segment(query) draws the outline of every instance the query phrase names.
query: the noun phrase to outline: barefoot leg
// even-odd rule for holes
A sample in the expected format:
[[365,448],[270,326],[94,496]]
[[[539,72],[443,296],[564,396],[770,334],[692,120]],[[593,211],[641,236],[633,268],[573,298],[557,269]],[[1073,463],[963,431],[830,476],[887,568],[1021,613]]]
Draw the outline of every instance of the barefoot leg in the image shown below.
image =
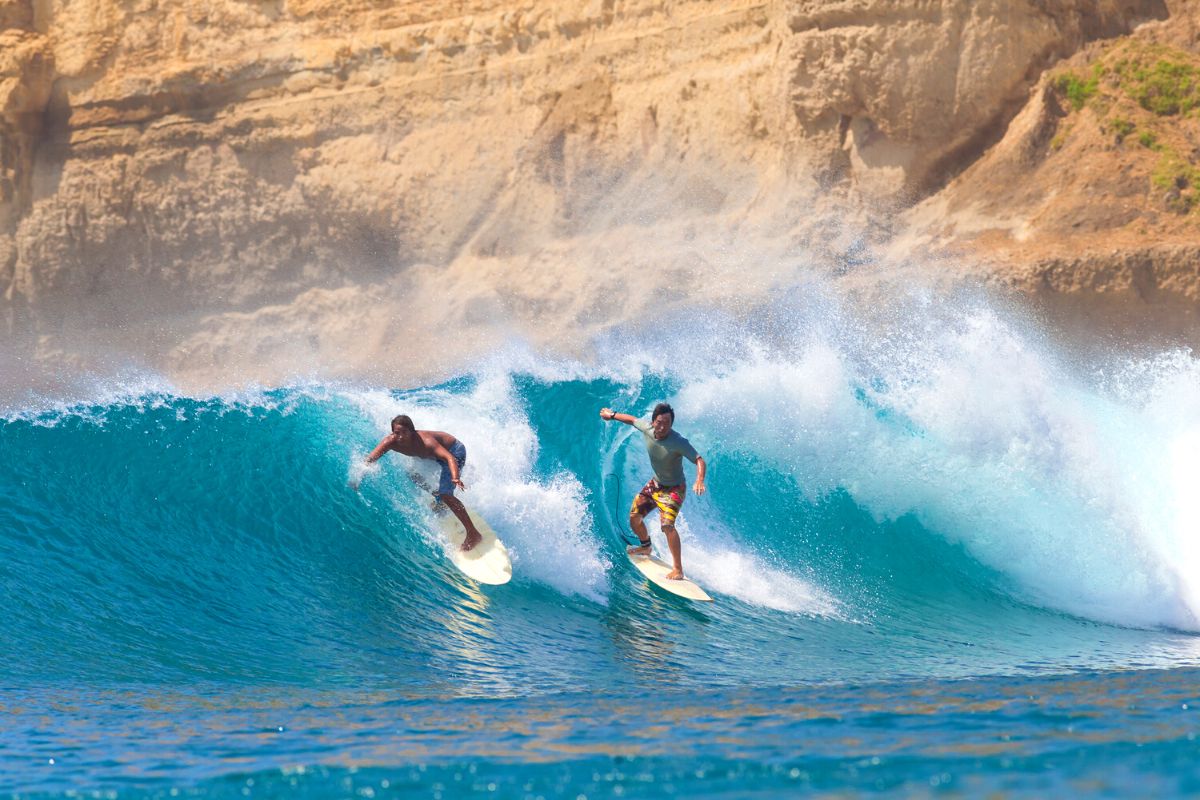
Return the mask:
[[632,511],[629,518],[630,527],[638,538],[643,544],[636,546],[628,547],[627,552],[632,555],[650,555],[651,549],[650,538],[642,515]]
[[453,494],[443,494],[439,497],[452,511],[465,528],[466,536],[461,547],[461,551],[470,551],[481,541],[482,537],[467,513],[464,505]]
[[665,578],[672,580],[678,580],[683,578],[683,574],[681,560],[681,542],[677,531],[674,525],[669,525],[663,524],[662,530],[667,539],[674,563],[674,568]]

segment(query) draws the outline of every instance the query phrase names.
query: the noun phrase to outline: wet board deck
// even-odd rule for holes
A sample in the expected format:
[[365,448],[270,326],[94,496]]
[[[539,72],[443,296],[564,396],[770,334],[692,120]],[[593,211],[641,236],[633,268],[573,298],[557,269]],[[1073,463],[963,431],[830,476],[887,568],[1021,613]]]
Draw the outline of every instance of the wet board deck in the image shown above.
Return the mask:
[[670,565],[653,556],[628,554],[629,561],[646,577],[657,586],[673,594],[695,601],[712,602],[712,598],[698,585],[686,578],[678,580],[670,580],[665,577],[673,569]]
[[482,541],[469,551],[464,552],[460,549],[465,537],[465,530],[455,515],[447,510],[437,517],[442,534],[448,543],[447,554],[454,565],[464,574],[480,583],[498,585],[510,582],[512,575],[512,565],[506,548],[486,521],[468,508],[467,512],[482,536]]

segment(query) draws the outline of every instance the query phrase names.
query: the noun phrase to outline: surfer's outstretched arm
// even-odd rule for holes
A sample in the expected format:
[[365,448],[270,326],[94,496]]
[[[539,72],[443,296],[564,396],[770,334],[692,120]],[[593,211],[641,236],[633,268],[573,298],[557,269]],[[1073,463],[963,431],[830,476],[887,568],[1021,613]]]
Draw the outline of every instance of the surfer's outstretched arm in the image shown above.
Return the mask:
[[[366,456],[365,463],[371,464],[377,461],[390,449],[393,442],[393,436],[389,435],[384,437],[371,453]],[[361,474],[350,479],[349,486],[357,492],[359,489],[362,476]]]
[[365,459],[367,463],[373,463],[381,458],[384,454],[390,450],[394,440],[394,436],[390,434],[383,438],[370,454]]
[[601,408],[600,413],[600,418],[607,421],[614,420],[631,425],[635,422],[636,418],[631,415],[616,412],[608,408]]

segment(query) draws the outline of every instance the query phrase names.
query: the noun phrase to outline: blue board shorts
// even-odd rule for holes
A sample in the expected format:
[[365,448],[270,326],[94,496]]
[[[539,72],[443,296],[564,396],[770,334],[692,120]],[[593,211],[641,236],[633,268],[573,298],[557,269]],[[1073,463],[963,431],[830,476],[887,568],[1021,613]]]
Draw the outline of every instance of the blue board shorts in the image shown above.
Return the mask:
[[[444,495],[453,495],[455,489],[448,463],[437,460],[441,467],[440,479],[437,490],[434,494],[435,498]],[[459,469],[460,478],[466,462],[466,449],[462,442],[458,441],[447,450],[454,457]]]

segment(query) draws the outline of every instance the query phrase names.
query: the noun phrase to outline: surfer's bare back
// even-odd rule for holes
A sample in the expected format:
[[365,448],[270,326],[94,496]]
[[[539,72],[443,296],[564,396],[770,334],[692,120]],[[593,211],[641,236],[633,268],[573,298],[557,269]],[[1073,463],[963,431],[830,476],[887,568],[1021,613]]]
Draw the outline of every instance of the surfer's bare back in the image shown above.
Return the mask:
[[373,463],[391,450],[407,456],[441,462],[441,473],[438,488],[431,493],[452,511],[465,528],[466,534],[461,550],[468,551],[481,541],[481,535],[471,520],[464,506],[454,495],[455,487],[466,490],[461,478],[461,471],[466,462],[466,448],[458,439],[449,433],[438,431],[417,430],[408,415],[398,415],[391,422],[391,433],[384,437],[366,459],[367,463]]

